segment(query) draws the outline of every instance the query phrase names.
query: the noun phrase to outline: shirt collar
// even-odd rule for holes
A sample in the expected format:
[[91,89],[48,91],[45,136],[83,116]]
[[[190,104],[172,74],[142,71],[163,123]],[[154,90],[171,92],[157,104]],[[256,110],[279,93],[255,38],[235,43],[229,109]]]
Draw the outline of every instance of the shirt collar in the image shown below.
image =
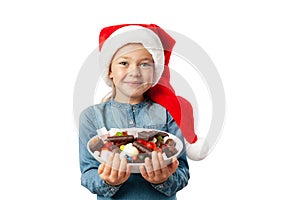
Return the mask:
[[111,106],[124,109],[132,109],[133,107],[136,108],[141,108],[149,104],[150,103],[150,99],[149,98],[145,98],[145,100],[137,104],[122,103],[114,100],[115,99],[112,99],[108,102],[112,105]]

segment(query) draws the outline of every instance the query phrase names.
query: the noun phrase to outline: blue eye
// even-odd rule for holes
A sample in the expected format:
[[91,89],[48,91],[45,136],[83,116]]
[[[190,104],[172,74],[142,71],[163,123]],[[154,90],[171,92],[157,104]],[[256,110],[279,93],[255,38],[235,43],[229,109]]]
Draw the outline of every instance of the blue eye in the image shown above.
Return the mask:
[[141,63],[140,66],[143,67],[152,67],[154,65],[151,63]]

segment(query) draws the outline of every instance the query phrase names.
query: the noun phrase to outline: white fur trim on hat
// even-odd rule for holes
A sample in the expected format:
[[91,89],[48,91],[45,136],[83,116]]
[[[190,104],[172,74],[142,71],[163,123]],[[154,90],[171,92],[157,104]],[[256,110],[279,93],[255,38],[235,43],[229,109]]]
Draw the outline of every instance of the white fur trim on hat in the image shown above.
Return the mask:
[[109,67],[111,62],[114,55],[118,50],[120,48],[125,45],[129,43],[141,43],[149,52],[151,54],[154,61],[155,67],[154,73],[153,86],[158,82],[163,72],[164,68],[164,50],[161,42],[159,38],[152,30],[136,25],[129,25],[131,26],[126,26],[118,29],[107,38],[103,44],[99,56],[99,63],[101,68],[103,68],[103,78],[107,85],[112,86],[112,82],[108,75],[109,73]]

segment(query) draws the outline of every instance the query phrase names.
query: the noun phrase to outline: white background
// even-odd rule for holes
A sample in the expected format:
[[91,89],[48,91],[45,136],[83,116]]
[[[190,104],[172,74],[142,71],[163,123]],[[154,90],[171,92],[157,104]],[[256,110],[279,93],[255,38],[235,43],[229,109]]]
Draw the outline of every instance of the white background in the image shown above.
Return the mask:
[[195,41],[206,51],[217,67],[225,88],[226,98],[226,118],[221,137],[212,153],[204,160],[200,162],[190,161],[191,178],[188,186],[178,193],[178,199],[203,199],[208,200],[231,199],[299,199],[300,171],[299,157],[300,147],[300,130],[299,126],[300,112],[299,77],[300,29],[299,25],[300,13],[296,0],[274,1],[199,1],[195,3],[174,1],[170,4],[165,1],[53,1],[18,1],[0,2],[0,81],[1,101],[0,108],[1,138],[0,142],[1,166],[1,199],[97,199],[80,185],[80,176],[78,156],[78,140],[72,112],[74,83],[82,64],[86,58],[97,46],[99,30],[105,26],[123,23],[155,23],[168,30],[173,30],[185,35]]

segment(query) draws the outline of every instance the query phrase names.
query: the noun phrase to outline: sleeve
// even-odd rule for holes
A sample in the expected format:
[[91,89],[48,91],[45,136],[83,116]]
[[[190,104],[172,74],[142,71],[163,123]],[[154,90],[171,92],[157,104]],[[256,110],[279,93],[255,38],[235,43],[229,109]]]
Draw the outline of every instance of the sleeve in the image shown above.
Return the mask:
[[87,150],[87,144],[88,140],[97,134],[96,130],[94,113],[92,107],[90,107],[83,111],[80,116],[79,125],[79,157],[80,161],[81,181],[81,185],[87,188],[91,192],[98,195],[106,197],[111,197],[116,194],[121,186],[112,186],[105,183],[100,177],[98,173],[98,168],[100,163],[96,160],[93,157]]
[[[184,147],[180,157],[178,158],[179,164],[179,165],[176,171],[170,176],[168,180],[163,183],[159,184],[151,184],[155,189],[164,194],[168,196],[171,196],[175,194],[180,190],[184,188],[188,183],[189,177],[190,179],[188,162],[187,162],[185,150],[185,145]],[[168,112],[168,132],[173,134],[180,138],[183,142],[183,137],[180,130],[170,114]]]

